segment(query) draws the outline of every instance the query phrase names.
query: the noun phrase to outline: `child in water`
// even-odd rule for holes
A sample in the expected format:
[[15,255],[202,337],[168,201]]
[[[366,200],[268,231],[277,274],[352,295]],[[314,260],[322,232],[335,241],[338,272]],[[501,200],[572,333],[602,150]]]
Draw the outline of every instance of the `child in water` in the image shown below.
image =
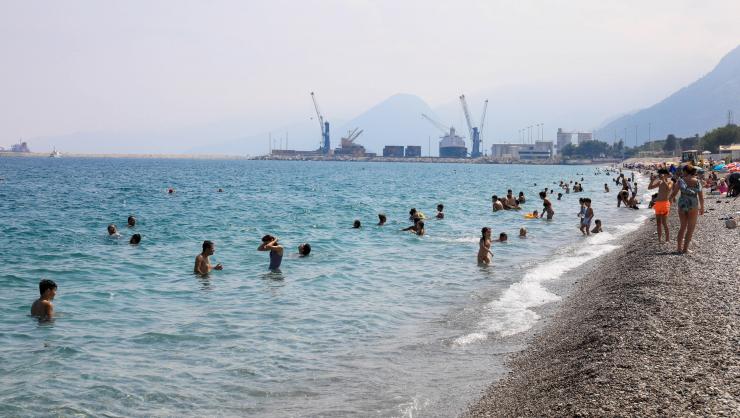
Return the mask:
[[498,239],[495,241],[502,243],[504,243],[508,241],[508,237],[506,233],[505,232],[501,232]]
[[437,207],[437,211],[436,218],[438,219],[442,219],[444,218],[444,214],[443,212],[444,208],[443,204],[438,204]]
[[47,279],[40,280],[39,287],[40,297],[32,304],[31,311],[31,315],[38,318],[43,321],[47,321],[53,319],[54,311],[52,302],[56,294],[57,286],[54,281]]
[[477,256],[477,260],[479,265],[488,265],[492,262],[492,258],[493,254],[490,249],[491,247],[491,229],[488,227],[483,227],[481,231],[481,237],[479,241],[479,251]]
[[527,236],[527,229],[525,227],[521,227],[519,231],[519,238],[526,238]]
[[591,233],[595,234],[601,232],[603,232],[602,228],[602,224],[600,219],[596,219],[594,228],[591,231]]
[[583,235],[590,235],[590,231],[591,221],[593,219],[594,213],[593,209],[591,207],[591,198],[584,198],[583,200],[584,210],[583,215],[581,219],[581,223],[580,230]]

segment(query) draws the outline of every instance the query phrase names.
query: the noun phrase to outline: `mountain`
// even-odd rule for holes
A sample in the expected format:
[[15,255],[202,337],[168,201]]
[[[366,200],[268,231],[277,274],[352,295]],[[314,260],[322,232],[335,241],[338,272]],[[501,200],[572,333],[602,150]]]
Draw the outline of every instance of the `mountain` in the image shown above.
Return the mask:
[[431,155],[437,155],[439,138],[443,133],[421,117],[422,113],[436,119],[435,114],[428,104],[417,96],[409,94],[395,94],[344,124],[332,132],[332,147],[339,147],[341,136],[346,136],[347,132],[357,127],[364,131],[355,142],[364,146],[368,152],[375,152],[381,155],[384,145],[417,145],[422,146],[422,154],[427,156],[429,143],[431,138]]
[[619,118],[606,124],[595,132],[595,138],[610,141],[617,137],[622,138],[627,128],[627,145],[635,144],[635,126],[638,130],[637,144],[647,142],[649,127],[652,139],[662,139],[671,134],[682,137],[700,134],[727,123],[728,110],[733,110],[736,115],[740,112],[740,45],[724,57],[713,70],[698,80],[676,92],[653,106]]

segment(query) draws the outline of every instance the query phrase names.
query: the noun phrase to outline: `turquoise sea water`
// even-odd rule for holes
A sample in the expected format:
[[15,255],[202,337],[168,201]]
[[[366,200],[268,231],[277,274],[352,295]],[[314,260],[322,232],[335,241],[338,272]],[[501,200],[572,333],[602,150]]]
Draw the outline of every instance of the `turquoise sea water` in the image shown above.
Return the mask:
[[[501,374],[503,355],[520,347],[509,338],[529,329],[539,318],[532,308],[559,297],[545,288],[545,283],[618,246],[620,237],[645,219],[645,210],[617,209],[612,177],[594,174],[594,167],[436,164],[171,160],[0,158],[0,389],[0,416],[443,416],[454,415],[486,385]],[[542,209],[535,193],[561,179],[579,181],[584,176],[585,193],[565,195],[561,202],[550,194],[556,212],[554,221],[524,220],[521,211],[491,212],[491,194],[505,195],[508,187],[529,197],[524,210]],[[58,319],[42,324],[27,315],[42,277],[53,279],[59,286],[55,303]],[[480,268],[475,262],[481,226],[509,233],[509,244],[494,244],[494,266]],[[577,228],[578,197],[592,197],[596,216],[604,221],[605,234],[583,239]],[[268,255],[255,250],[266,232],[278,236],[287,250],[280,274],[267,272]],[[408,210],[413,206],[432,216],[437,203],[445,204],[445,220],[427,219],[427,236],[419,237],[398,230],[409,225]],[[204,278],[192,274],[193,262],[205,238],[217,243],[212,261],[225,267]],[[309,241],[314,249],[308,258],[296,258],[297,245]],[[107,238],[107,224],[116,223],[123,237]],[[139,247],[127,244],[132,232],[144,237]],[[389,216],[386,227],[374,226],[381,211]],[[139,219],[135,229],[125,227],[129,214]],[[530,229],[526,240],[516,238],[520,226]],[[364,222],[360,230],[350,228],[354,218]],[[613,193],[602,192],[607,182]]]

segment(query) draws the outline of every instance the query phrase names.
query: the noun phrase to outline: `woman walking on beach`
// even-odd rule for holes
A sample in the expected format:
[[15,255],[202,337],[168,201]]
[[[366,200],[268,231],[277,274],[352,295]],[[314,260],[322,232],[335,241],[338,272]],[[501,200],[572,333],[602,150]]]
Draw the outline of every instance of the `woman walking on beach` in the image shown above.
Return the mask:
[[703,215],[704,209],[704,203],[703,194],[700,181],[695,177],[696,169],[690,165],[685,165],[681,171],[681,175],[677,182],[673,185],[673,189],[669,200],[673,200],[680,191],[680,196],[678,200],[678,211],[680,222],[680,227],[677,239],[677,252],[683,254],[687,253],[689,246],[696,225],[698,214]]
[[[547,197],[546,191],[545,193],[544,191],[539,193],[540,198],[543,200],[543,211],[540,215],[540,219],[541,218],[546,214],[547,214],[547,219],[550,220],[553,218],[554,212],[552,208],[552,204]],[[567,188],[566,191],[567,193]]]
[[481,231],[482,235],[479,242],[479,251],[477,256],[478,264],[481,265],[489,265],[492,261],[491,242],[491,229],[488,227],[483,227]]

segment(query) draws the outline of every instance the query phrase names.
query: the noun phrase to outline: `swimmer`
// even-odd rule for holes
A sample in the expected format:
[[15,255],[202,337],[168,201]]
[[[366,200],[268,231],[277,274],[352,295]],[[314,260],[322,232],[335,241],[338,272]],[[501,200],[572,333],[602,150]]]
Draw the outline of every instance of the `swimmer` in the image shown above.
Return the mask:
[[354,220],[353,225],[353,229],[357,229],[361,228],[361,224],[360,220]]
[[557,200],[561,200],[561,199],[563,195],[562,193],[558,193],[558,195]]
[[221,189],[220,187],[217,191],[217,192],[222,193],[223,191],[222,187]]
[[444,211],[443,213],[444,208],[443,204],[438,204],[437,207],[437,211],[436,218],[439,219],[444,219]]
[[278,271],[281,264],[284,250],[282,246],[280,246],[278,242],[278,238],[270,235],[266,235],[262,237],[262,244],[258,247],[258,251],[270,251],[269,255],[270,259],[269,270],[274,271]]
[[524,193],[521,191],[520,190],[518,197],[518,202],[520,205],[525,203],[526,201]]
[[168,194],[172,194],[175,193],[175,189],[173,188],[168,188]]
[[386,224],[387,218],[385,214],[380,214],[378,215],[379,221],[377,225],[379,226],[382,226]]
[[39,283],[40,298],[33,302],[31,309],[31,315],[38,318],[43,321],[47,321],[53,319],[54,314],[54,310],[52,302],[56,294],[57,286],[54,281],[47,279],[42,279]]
[[131,228],[135,227],[136,223],[136,218],[132,215],[128,217],[127,222],[128,227]]
[[298,246],[298,252],[301,257],[305,257],[309,255],[311,251],[311,245],[308,243],[303,243]]
[[481,237],[479,241],[479,251],[477,256],[477,260],[479,265],[489,265],[492,261],[493,254],[490,249],[491,247],[491,230],[488,226],[481,229]]
[[107,231],[110,237],[120,237],[120,235],[117,231],[117,228],[115,224],[111,224],[107,226]]
[[596,219],[594,228],[591,231],[591,233],[594,234],[598,233],[603,232],[602,227],[602,223],[600,219]]
[[413,225],[406,228],[404,228],[400,231],[410,231],[418,234],[418,224],[421,223],[422,223],[420,218],[419,217],[415,217],[413,220]]
[[609,185],[605,183],[604,185],[605,193],[608,193],[610,191],[608,186]]
[[218,264],[214,267],[211,266],[209,257],[215,253],[215,244],[209,240],[205,240],[202,245],[202,252],[195,257],[194,273],[204,275],[208,273],[213,270],[222,270],[223,268],[221,264]]
[[508,236],[505,232],[501,232],[498,239],[494,241],[504,243],[508,241]]
[[503,203],[498,199],[497,195],[493,195],[492,198],[492,209],[494,212],[505,209],[504,208]]
[[518,207],[519,202],[515,197],[514,199],[513,193],[511,189],[509,189],[506,196],[505,201],[505,205],[509,208],[513,209]]
[[129,243],[132,245],[138,245],[141,241],[141,235],[137,233],[131,236]]
[[525,227],[521,227],[519,231],[519,238],[526,238],[527,236],[527,229]]
[[416,208],[411,208],[409,212],[409,220],[413,220],[414,218],[418,217]]
[[416,225],[415,232],[417,236],[423,236],[425,233],[425,223],[422,221],[420,221],[416,223]]

